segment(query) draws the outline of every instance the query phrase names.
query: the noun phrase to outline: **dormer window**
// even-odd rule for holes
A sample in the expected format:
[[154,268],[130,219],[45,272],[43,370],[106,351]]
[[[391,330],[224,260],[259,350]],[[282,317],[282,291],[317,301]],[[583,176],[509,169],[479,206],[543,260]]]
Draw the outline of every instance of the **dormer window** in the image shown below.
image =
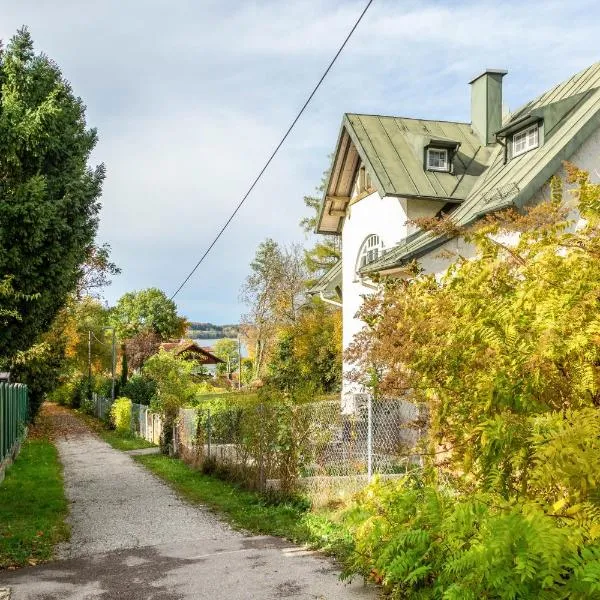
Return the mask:
[[514,157],[518,156],[538,147],[539,143],[539,130],[538,123],[532,126],[518,132],[513,135],[512,140],[512,156]]
[[448,172],[450,169],[449,154],[448,149],[442,148],[433,148],[431,147],[427,149],[427,157],[426,164],[428,170]]

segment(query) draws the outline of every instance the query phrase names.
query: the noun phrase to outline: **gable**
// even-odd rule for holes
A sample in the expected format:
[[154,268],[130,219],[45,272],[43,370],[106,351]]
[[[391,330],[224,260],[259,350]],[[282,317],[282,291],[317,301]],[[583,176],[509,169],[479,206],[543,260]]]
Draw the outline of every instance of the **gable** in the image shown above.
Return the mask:
[[[317,228],[317,233],[339,233],[352,192],[352,187],[359,167],[362,163],[370,174],[374,187],[381,197],[390,196],[428,199],[459,203],[465,199],[480,175],[487,167],[491,154],[490,148],[481,145],[470,124],[453,122],[433,121],[373,115],[345,114],[326,186]],[[437,172],[425,169],[425,151],[430,145],[453,149],[453,172]]]

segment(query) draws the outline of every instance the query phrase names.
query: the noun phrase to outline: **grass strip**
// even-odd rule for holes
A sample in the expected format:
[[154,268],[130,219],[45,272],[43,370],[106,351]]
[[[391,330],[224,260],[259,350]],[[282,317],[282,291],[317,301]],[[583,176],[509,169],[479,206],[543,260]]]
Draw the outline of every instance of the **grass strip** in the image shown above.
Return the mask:
[[62,468],[56,448],[50,441],[44,438],[26,440],[16,461],[6,472],[6,477],[0,485],[0,569],[10,569],[34,564],[51,559],[55,544],[69,538],[69,529],[65,521],[68,511],[68,506],[64,491]]
[[257,534],[283,537],[295,542],[318,548],[343,560],[350,550],[352,543],[350,535],[335,519],[335,514],[327,511],[314,512],[309,509],[308,503],[300,501],[274,501],[256,492],[249,491],[210,475],[205,475],[193,469],[181,460],[162,455],[144,455],[133,458],[171,486],[183,497],[193,503],[202,504],[222,514],[232,526]]
[[142,438],[135,436],[130,433],[119,432],[108,428],[105,423],[97,418],[81,412],[77,412],[77,416],[81,418],[98,436],[116,449],[124,451],[154,447],[155,445]]

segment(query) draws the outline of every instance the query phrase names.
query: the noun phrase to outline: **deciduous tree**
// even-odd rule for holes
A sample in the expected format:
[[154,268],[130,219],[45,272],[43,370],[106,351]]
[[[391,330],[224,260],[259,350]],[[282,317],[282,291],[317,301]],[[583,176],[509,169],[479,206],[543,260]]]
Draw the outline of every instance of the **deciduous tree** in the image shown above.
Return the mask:
[[166,294],[157,288],[149,288],[144,290],[126,293],[118,301],[111,314],[111,324],[116,327],[118,336],[121,340],[132,338],[141,332],[152,332],[159,336],[161,340],[180,337],[184,334],[186,327],[186,322],[185,318],[178,316],[175,302],[167,298]]
[[270,238],[259,245],[255,257],[250,266],[251,270],[242,288],[242,300],[249,306],[249,312],[243,318],[243,330],[249,343],[249,351],[254,362],[255,378],[261,377],[264,373],[266,361],[273,347],[274,335],[278,327],[296,322],[305,298],[305,289],[306,271],[301,247],[297,245],[282,247]]

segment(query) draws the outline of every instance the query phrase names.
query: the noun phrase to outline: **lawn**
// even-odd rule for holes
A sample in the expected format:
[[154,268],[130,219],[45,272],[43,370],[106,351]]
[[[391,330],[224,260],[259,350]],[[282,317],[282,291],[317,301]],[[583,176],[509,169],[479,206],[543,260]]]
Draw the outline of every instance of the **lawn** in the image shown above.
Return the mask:
[[107,427],[103,422],[96,418],[81,412],[77,412],[77,415],[101,438],[115,448],[122,451],[155,447],[152,443],[128,433],[121,433]]
[[55,446],[48,439],[41,438],[26,440],[16,461],[6,472],[6,477],[0,485],[0,569],[32,565],[51,558],[55,544],[69,538],[69,530],[64,520],[68,512],[68,505],[64,493],[62,469]]
[[349,552],[351,541],[349,534],[337,523],[336,514],[328,511],[314,512],[310,510],[308,503],[300,499],[284,501],[266,497],[258,493],[249,491],[229,482],[196,471],[180,460],[163,455],[135,456],[136,460],[173,487],[181,496],[193,503],[202,504],[223,515],[232,526],[257,534],[280,536],[295,542],[314,546],[342,558]]

